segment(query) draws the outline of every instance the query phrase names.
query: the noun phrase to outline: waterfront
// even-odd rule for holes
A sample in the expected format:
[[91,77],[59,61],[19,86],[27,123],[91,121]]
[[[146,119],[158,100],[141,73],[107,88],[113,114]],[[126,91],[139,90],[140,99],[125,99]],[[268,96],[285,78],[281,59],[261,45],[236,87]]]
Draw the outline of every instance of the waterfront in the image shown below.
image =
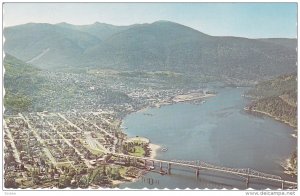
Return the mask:
[[[226,88],[222,89],[216,89],[218,93],[217,96],[206,99],[205,103],[197,105],[186,103],[165,106],[160,108],[152,108],[145,111],[134,113],[127,116],[124,120],[123,125],[129,128],[125,131],[130,137],[141,136],[149,138],[152,143],[167,147],[168,151],[164,152],[158,151],[156,158],[164,160],[197,160],[222,166],[240,168],[251,168],[268,173],[281,176],[285,179],[292,180],[296,179],[284,174],[280,163],[286,159],[296,148],[296,139],[292,137],[293,129],[287,125],[277,121],[268,117],[258,116],[247,114],[243,109],[249,101],[241,96],[244,92],[245,88]],[[133,183],[127,183],[120,185],[120,188],[128,187],[131,188],[188,188],[245,188],[242,180],[240,180],[233,176],[229,178],[221,178],[211,174],[207,175],[203,175],[196,181],[194,173],[180,170],[173,170],[170,176],[162,176],[156,173],[149,173],[139,180]],[[154,179],[160,183],[153,184],[145,182],[145,179]],[[250,184],[250,187],[257,188],[262,188],[259,182]]]

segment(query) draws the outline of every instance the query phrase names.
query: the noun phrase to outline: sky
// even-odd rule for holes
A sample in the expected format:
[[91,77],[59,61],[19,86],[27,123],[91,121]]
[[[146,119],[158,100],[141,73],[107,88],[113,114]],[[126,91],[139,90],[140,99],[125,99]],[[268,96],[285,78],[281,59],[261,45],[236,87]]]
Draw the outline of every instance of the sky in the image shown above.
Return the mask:
[[297,3],[5,3],[3,7],[4,11],[4,26],[13,26],[30,22],[41,23],[49,23],[53,24],[63,22],[79,25],[90,24],[97,22],[101,22],[116,25],[129,25],[139,23],[151,23],[160,20],[166,20],[179,23],[193,28],[207,34],[215,36],[234,36],[252,38],[272,38],[276,37],[289,38],[297,38]]

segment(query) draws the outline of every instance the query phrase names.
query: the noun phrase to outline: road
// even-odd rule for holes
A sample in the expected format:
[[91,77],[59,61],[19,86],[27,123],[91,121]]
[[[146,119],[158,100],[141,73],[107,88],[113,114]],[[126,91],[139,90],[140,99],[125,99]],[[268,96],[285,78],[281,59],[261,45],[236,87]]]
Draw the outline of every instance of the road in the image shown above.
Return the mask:
[[[58,113],[59,116],[66,121],[72,126],[74,127],[81,132],[85,134],[87,143],[92,147],[90,148],[98,149],[107,153],[109,152],[105,147],[93,138],[90,136],[90,132],[85,132],[80,128],[76,125],[74,124],[65,117],[62,114]],[[94,127],[95,127],[109,136],[113,138],[114,138],[114,144],[116,140],[117,142],[117,138],[103,129],[102,129],[99,127],[94,123],[92,123]],[[113,152],[115,152],[115,145],[113,145]],[[84,118],[83,120],[85,120]]]
[[5,132],[6,130],[7,135],[10,140],[10,143],[12,147],[14,154],[14,156],[17,162],[20,163],[21,163],[21,162],[20,158],[19,153],[15,145],[15,143],[10,131],[9,128],[8,128],[6,123],[4,119],[3,121],[4,127]]
[[108,150],[101,144],[93,138],[92,137],[90,132],[85,132],[84,135],[85,133],[86,140],[89,146],[94,149],[102,151],[105,153],[109,153],[109,150]]
[[89,161],[85,159],[83,154],[75,147],[58,131],[56,129],[53,124],[52,124],[48,121],[46,121],[52,129],[56,131],[56,133],[58,133],[63,140],[72,148],[74,149],[76,153],[80,156],[83,161],[84,159],[84,162],[88,168],[91,168],[92,167],[89,162]]

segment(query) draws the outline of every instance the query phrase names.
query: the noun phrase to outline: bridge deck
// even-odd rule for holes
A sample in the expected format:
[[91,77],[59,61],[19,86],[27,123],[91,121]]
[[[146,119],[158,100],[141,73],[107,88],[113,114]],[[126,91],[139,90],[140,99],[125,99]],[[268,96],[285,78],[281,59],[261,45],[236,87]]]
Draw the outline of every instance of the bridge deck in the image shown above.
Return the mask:
[[[121,157],[126,157],[149,161],[164,163],[175,165],[183,167],[187,167],[195,169],[203,169],[208,170],[225,173],[236,175],[261,179],[276,182],[278,182],[295,186],[297,186],[296,182],[282,180],[281,177],[252,170],[248,169],[248,171],[246,172],[242,172],[240,171],[244,169],[240,169],[228,168],[216,166],[210,165],[211,166],[201,165],[197,165],[182,163],[171,161],[155,159],[150,158],[146,157],[138,157],[130,155],[121,154],[115,153],[113,153],[113,155]],[[249,171],[253,171],[257,173],[258,174],[253,173],[249,173]]]

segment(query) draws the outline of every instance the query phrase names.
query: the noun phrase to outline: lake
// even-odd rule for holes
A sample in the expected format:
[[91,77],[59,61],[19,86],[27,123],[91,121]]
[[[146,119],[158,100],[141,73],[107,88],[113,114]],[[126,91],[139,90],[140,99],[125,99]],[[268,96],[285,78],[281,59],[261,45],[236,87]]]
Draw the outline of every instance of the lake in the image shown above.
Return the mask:
[[[152,143],[167,147],[167,152],[158,151],[156,158],[164,160],[177,160],[200,161],[226,167],[243,168],[249,168],[268,173],[281,176],[285,179],[295,181],[295,179],[284,174],[280,162],[288,158],[293,151],[296,150],[297,140],[291,136],[293,129],[287,125],[268,117],[261,116],[257,116],[246,113],[243,109],[250,101],[242,96],[246,88],[217,88],[217,96],[206,99],[205,103],[199,104],[181,103],[164,106],[160,108],[150,108],[145,111],[133,113],[127,116],[123,122],[123,126],[127,127],[126,132],[129,137],[141,136],[149,138]],[[243,178],[237,176],[221,175],[212,172],[200,171],[200,178],[196,179],[194,171],[187,169],[184,170],[179,168],[172,170],[171,175],[161,175],[157,173],[150,172],[136,182],[131,183],[121,184],[119,188],[156,188],[237,188],[242,189],[246,186]],[[256,188],[266,188],[257,180],[253,180],[249,187]],[[279,188],[276,183],[267,185],[272,188]]]

